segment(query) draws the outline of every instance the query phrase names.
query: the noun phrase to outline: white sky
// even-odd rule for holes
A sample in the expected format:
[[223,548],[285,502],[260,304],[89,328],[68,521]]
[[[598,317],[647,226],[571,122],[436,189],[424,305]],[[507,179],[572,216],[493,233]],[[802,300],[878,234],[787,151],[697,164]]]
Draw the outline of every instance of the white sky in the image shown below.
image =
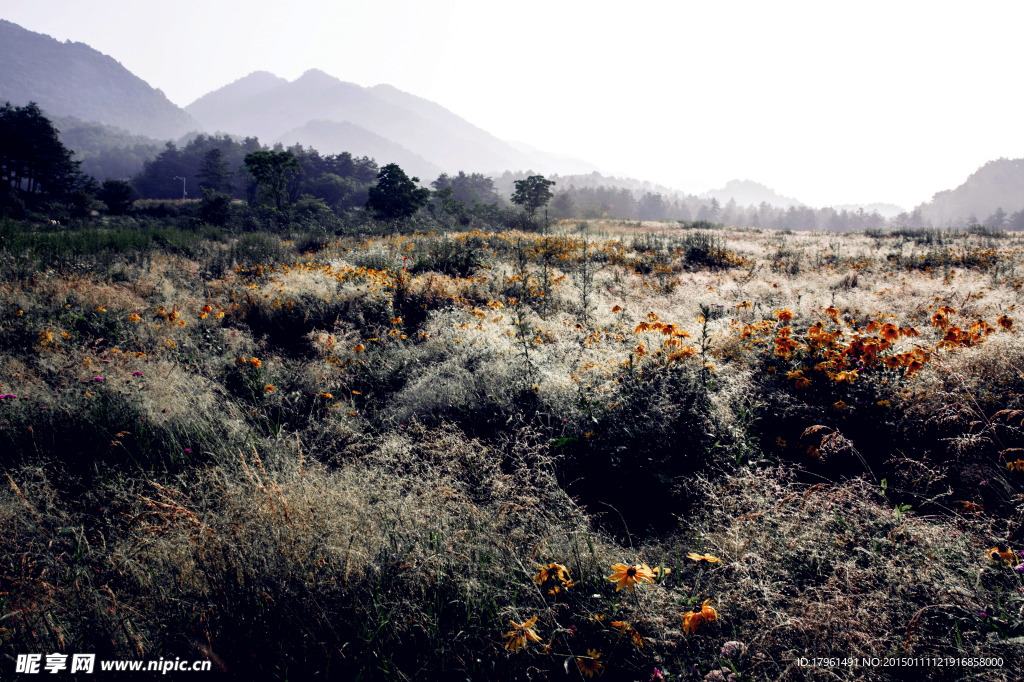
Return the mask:
[[741,2],[715,1],[627,2],[535,0],[496,3],[483,1],[335,0],[177,0],[0,0],[0,17],[57,39],[83,42],[112,57],[181,106],[254,70],[266,70],[291,80],[312,67],[364,86],[385,83],[437,102],[499,137],[586,159],[605,170],[699,192],[735,178],[751,178],[813,205],[884,201],[910,207],[958,184],[989,159],[1024,157],[1021,28],[1024,24],[1024,2]]

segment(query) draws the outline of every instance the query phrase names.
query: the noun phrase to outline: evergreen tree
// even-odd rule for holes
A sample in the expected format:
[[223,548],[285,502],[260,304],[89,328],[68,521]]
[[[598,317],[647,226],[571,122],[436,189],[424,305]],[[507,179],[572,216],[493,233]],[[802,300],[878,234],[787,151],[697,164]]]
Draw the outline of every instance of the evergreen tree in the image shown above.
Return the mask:
[[206,188],[216,192],[230,193],[233,189],[230,179],[232,175],[229,164],[224,158],[222,150],[216,147],[206,152],[197,176],[200,180],[200,189]]
[[61,200],[66,206],[72,193],[82,188],[95,186],[79,170],[80,163],[73,160],[74,152],[66,148],[59,139],[59,132],[45,116],[33,101],[24,107],[12,106],[8,101],[0,110],[0,181],[5,183],[4,195],[16,197],[11,202],[31,203],[43,198]]
[[1007,213],[999,206],[984,222],[984,226],[994,229],[1003,229],[1006,223]]
[[398,220],[410,217],[427,204],[431,196],[430,190],[415,186],[419,181],[418,177],[409,178],[397,164],[392,163],[381,168],[377,177],[377,183],[369,189],[366,209],[373,211],[378,220]]
[[105,180],[99,194],[99,199],[106,204],[110,213],[114,215],[121,215],[131,207],[136,195],[134,188],[128,182],[117,180]]

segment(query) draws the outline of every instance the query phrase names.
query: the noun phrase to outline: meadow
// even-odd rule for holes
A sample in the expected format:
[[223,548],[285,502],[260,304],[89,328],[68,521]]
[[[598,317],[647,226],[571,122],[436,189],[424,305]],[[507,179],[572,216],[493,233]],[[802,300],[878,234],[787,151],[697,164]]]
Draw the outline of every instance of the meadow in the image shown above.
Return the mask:
[[[119,659],[204,658],[237,679],[442,679],[784,680],[1018,679],[1024,644],[1024,307],[1024,243],[1016,234],[974,229],[801,233],[678,223],[564,221],[540,232],[474,230],[371,234],[243,233],[110,217],[102,228],[74,231],[4,221],[0,230],[0,590],[0,645],[7,667],[17,653],[88,652]],[[883,668],[890,657],[967,660],[954,664]],[[857,659],[816,668],[800,658]]]

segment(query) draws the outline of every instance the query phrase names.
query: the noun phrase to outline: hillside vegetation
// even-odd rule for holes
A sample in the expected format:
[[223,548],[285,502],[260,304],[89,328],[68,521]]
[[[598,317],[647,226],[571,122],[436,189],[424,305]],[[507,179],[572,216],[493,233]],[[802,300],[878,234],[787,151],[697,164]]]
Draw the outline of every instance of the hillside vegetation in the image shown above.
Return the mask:
[[177,138],[200,127],[183,109],[174,104],[160,91],[133,74],[111,56],[105,55],[83,43],[60,42],[48,36],[30,31],[8,21],[0,20],[0,60],[5,66],[0,72],[0,103],[9,101],[16,106],[36,102],[42,109],[55,116],[72,116],[88,121],[95,121],[125,129],[135,134],[164,139]]
[[930,202],[924,203],[915,210],[920,219],[936,226],[961,225],[982,222],[991,227],[1024,230],[1024,159],[1012,159],[1003,158],[988,162],[969,176],[965,182],[956,188],[937,192]]
[[800,666],[800,657],[966,657],[978,662],[913,670],[913,679],[1015,680],[1024,644],[1021,517],[1024,488],[1024,343],[1020,332],[1021,242],[998,231],[783,234],[709,225],[566,221],[546,232],[485,229],[461,232],[422,216],[402,226],[368,223],[331,230],[241,234],[187,217],[151,218],[139,209],[78,231],[5,219],[0,236],[0,456],[5,472],[0,500],[0,635],[4,652],[96,652],[100,658],[207,658],[236,679],[486,679],[745,680],[906,679],[907,668]]

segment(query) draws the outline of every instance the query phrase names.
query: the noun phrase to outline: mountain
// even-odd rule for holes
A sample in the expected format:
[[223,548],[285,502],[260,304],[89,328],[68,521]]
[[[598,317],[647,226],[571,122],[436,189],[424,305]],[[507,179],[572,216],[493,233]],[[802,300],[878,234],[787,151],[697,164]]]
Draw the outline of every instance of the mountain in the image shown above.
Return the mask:
[[[660,194],[664,197],[681,198],[686,196],[685,192],[659,184],[628,177],[606,176],[597,171],[593,171],[583,174],[567,173],[563,175],[556,172],[548,174],[548,179],[556,182],[555,193],[574,187],[578,189],[615,188],[628,190],[638,197],[645,193]],[[510,197],[515,190],[514,183],[542,170],[539,168],[516,172],[505,171],[503,174],[494,176],[494,187],[499,193]]]
[[717,199],[722,206],[726,204],[733,198],[739,206],[758,206],[763,202],[776,207],[803,206],[804,204],[798,200],[780,195],[772,189],[756,181],[735,179],[730,181],[721,189],[711,190],[700,195],[702,199]]
[[34,100],[48,115],[72,116],[89,121],[96,121],[121,128],[133,133],[164,139],[175,138],[199,127],[191,116],[168,100],[164,94],[133,74],[114,59],[82,43],[60,42],[48,36],[30,31],[8,21],[0,20],[0,103],[7,101],[20,106]]
[[309,122],[280,136],[275,142],[279,142],[288,147],[298,142],[315,149],[322,155],[334,154],[346,151],[357,157],[367,156],[376,160],[379,166],[395,162],[410,176],[418,176],[425,185],[444,172],[441,168],[403,147],[350,122],[341,122],[317,120]]
[[57,129],[61,142],[75,153],[74,159],[83,161],[80,170],[100,180],[129,178],[141,172],[145,160],[155,158],[165,147],[165,142],[140,135],[134,135],[126,130],[69,116],[52,116],[51,120]]
[[[187,106],[186,111],[196,119],[204,123],[208,131],[227,130],[219,126],[219,122],[227,123],[245,113],[234,106],[235,103],[244,102],[288,83],[287,80],[265,71],[256,71],[217,90],[206,94]],[[252,131],[244,131],[246,135],[253,135]]]
[[965,182],[954,189],[937,192],[930,201],[915,208],[923,220],[936,226],[965,225],[973,215],[975,220],[983,220],[999,208],[1010,214],[1024,209],[1024,159],[1011,159],[1002,158],[987,163],[969,176]]
[[545,152],[525,143],[514,141],[506,141],[510,146],[533,159],[533,165],[542,173],[560,173],[566,175],[585,175],[593,173],[601,174],[599,170],[595,165],[575,157]]
[[[386,85],[364,88],[312,69],[290,83],[265,72],[256,72],[206,95],[184,108],[208,129],[243,135],[256,135],[262,140],[273,140],[301,129],[311,121],[348,122],[399,145],[445,171],[489,172],[505,169],[543,168],[557,172],[558,167],[531,157],[435,103]],[[313,144],[302,139],[293,140],[306,144]]]

